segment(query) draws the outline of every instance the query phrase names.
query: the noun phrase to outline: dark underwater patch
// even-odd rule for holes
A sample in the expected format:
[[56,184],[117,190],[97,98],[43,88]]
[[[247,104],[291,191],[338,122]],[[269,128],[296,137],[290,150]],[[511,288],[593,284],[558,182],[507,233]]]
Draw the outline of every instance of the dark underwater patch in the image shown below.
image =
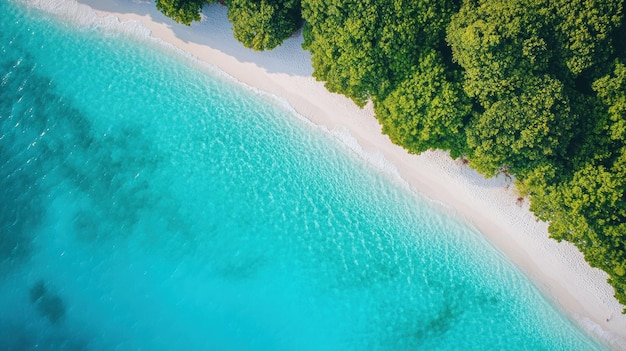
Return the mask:
[[89,350],[88,343],[84,340],[69,333],[65,330],[59,330],[56,328],[52,331],[45,331],[39,330],[23,322],[11,321],[4,321],[0,320],[0,350],[5,351],[84,351]]
[[0,268],[12,267],[23,261],[31,252],[32,231],[40,224],[46,210],[42,205],[44,194],[41,182],[42,176],[46,174],[46,167],[38,140],[45,131],[45,117],[39,112],[45,109],[41,100],[46,95],[45,91],[50,85],[49,81],[37,76],[34,72],[35,66],[27,54],[20,58],[5,56],[0,60],[0,73],[3,77],[0,81],[0,188],[2,192],[0,204]]
[[34,305],[40,315],[48,319],[53,324],[59,323],[64,317],[66,312],[66,308],[65,304],[59,295],[49,290],[44,281],[43,280],[39,280],[30,288],[29,293],[30,300]]
[[0,204],[0,267],[21,262],[31,253],[33,232],[41,225],[50,201],[60,195],[65,196],[72,202],[84,202],[90,209],[76,213],[75,228],[78,239],[89,242],[119,238],[130,234],[138,221],[147,213],[159,218],[173,231],[190,235],[189,225],[181,214],[176,203],[168,200],[167,194],[155,193],[150,187],[150,180],[163,160],[154,142],[141,126],[127,122],[104,132],[95,128],[91,117],[82,113],[69,98],[62,96],[52,80],[40,74],[37,63],[23,49],[8,46],[20,45],[19,37],[0,47],[7,55],[0,60],[0,187],[3,191]]

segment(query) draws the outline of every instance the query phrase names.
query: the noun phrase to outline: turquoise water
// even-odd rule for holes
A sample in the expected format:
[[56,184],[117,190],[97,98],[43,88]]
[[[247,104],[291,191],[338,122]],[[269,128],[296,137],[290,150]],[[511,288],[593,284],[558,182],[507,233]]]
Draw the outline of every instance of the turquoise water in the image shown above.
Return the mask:
[[473,229],[438,210],[381,170],[374,168],[327,133],[292,114],[273,99],[246,88],[146,38],[99,26],[77,26],[16,2],[0,1],[0,189],[0,311],[0,350],[580,350],[601,349],[554,309],[535,288]]

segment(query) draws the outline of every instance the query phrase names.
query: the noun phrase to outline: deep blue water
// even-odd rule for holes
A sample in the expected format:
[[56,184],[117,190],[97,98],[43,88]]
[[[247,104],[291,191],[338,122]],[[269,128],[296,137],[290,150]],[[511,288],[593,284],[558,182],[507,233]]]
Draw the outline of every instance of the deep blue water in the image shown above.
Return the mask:
[[12,0],[0,0],[0,298],[0,350],[590,350],[601,349],[542,297],[531,283],[470,227],[437,209],[386,173],[371,166],[338,140],[288,111],[274,99],[244,87],[198,63],[141,35],[129,35],[119,28],[75,24]]

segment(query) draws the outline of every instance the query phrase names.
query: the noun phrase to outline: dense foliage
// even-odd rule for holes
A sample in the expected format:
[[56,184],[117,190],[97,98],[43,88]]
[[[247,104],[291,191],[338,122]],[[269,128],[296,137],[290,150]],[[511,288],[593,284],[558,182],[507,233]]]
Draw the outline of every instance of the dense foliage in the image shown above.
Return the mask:
[[420,62],[420,52],[424,49],[437,47],[442,44],[445,36],[445,25],[458,7],[449,1],[427,0],[420,1],[406,0],[383,1],[377,0],[363,0],[359,1],[343,0],[330,1],[324,0],[304,0],[302,4],[302,14],[307,24],[304,31],[305,37],[304,48],[311,51],[315,77],[326,82],[326,86],[330,91],[342,93],[353,99],[358,105],[363,106],[368,99],[384,97],[411,75]]
[[188,26],[194,21],[200,21],[200,13],[204,4],[216,1],[214,0],[156,0],[156,5],[157,9],[167,16],[171,18],[177,22],[182,23]]
[[458,77],[454,77],[454,72],[447,72],[440,53],[434,50],[429,50],[422,53],[418,64],[414,69],[413,74],[400,83],[389,95],[376,104],[376,110],[377,116],[383,126],[383,133],[388,134],[393,142],[403,146],[410,152],[419,153],[433,148],[451,150],[452,157],[459,157],[466,148],[466,139],[463,132],[463,128],[471,114],[471,100],[463,93]]
[[257,50],[262,50],[271,49],[281,44],[283,40],[292,35],[301,26],[300,5],[300,0],[262,0],[258,1],[242,0],[230,0],[228,3],[228,17],[233,25],[233,30],[235,38],[241,42],[244,46]]
[[[246,46],[261,50],[273,48],[294,32],[304,18],[304,48],[311,52],[315,78],[324,81],[328,90],[344,94],[361,106],[372,100],[377,117],[392,141],[415,153],[431,149],[449,150],[452,157],[467,157],[471,166],[489,177],[503,172],[515,175],[519,191],[531,199],[531,209],[539,219],[549,221],[550,237],[571,242],[581,250],[590,264],[607,272],[619,301],[626,305],[626,23],[623,0],[251,0],[230,0],[227,4],[235,35]],[[158,8],[178,21],[196,20],[202,0],[157,0]]]

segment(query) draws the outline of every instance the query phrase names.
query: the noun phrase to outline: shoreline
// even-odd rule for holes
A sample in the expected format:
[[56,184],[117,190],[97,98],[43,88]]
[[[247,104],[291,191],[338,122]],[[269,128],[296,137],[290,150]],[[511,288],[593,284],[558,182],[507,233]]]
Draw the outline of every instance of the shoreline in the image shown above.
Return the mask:
[[547,223],[537,222],[529,209],[528,199],[518,205],[517,196],[505,177],[486,179],[459,161],[454,161],[441,151],[427,152],[420,155],[411,155],[399,146],[393,145],[381,131],[370,104],[361,110],[346,97],[328,92],[322,83],[311,77],[312,70],[309,53],[301,49],[302,35],[293,36],[271,52],[256,52],[245,48],[233,38],[224,6],[214,4],[205,6],[202,21],[189,27],[175,23],[157,11],[154,4],[147,0],[78,0],[77,17],[92,14],[91,7],[103,23],[133,21],[139,30],[148,30],[150,36],[161,40],[222,71],[242,83],[285,100],[295,111],[313,123],[326,129],[337,138],[345,134],[365,156],[366,162],[373,163],[379,159],[392,166],[394,170],[414,191],[427,198],[445,211],[451,212],[480,231],[487,241],[510,260],[562,312],[598,341],[614,350],[626,350],[626,316],[621,313],[623,307],[613,297],[613,289],[606,282],[606,273],[589,267],[578,250],[570,243],[560,243],[548,238]]

